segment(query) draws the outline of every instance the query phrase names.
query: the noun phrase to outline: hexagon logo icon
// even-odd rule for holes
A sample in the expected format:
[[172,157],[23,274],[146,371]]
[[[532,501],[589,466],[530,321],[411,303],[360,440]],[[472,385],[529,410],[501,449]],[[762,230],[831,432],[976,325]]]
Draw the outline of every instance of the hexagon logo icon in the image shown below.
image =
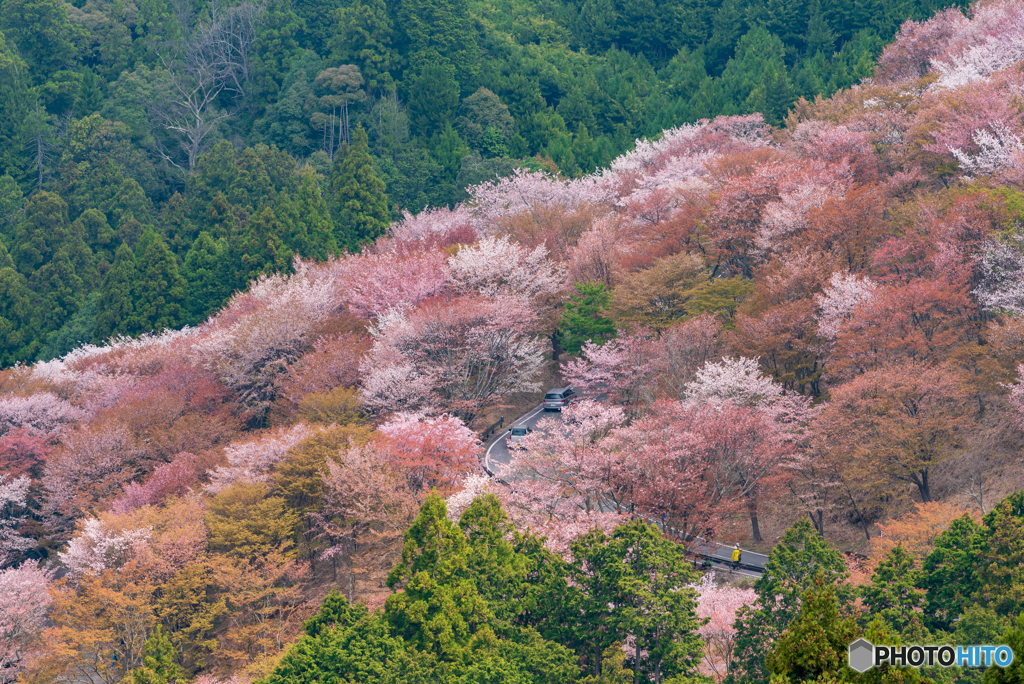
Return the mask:
[[873,667],[873,653],[874,649],[873,644],[864,639],[859,639],[849,645],[848,654],[848,662],[850,668],[859,673],[865,672]]

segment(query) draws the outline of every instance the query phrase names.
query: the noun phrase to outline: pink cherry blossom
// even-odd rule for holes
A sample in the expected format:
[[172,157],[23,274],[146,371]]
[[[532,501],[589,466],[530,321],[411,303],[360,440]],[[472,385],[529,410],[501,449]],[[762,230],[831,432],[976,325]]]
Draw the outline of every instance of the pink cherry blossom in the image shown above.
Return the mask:
[[458,418],[447,414],[431,417],[416,413],[397,413],[380,426],[378,430],[388,438],[388,446],[396,462],[397,470],[406,474],[412,491],[424,491],[434,488],[450,491],[466,472],[479,468],[478,464],[481,448],[479,437]]
[[148,547],[152,531],[149,527],[136,529],[120,530],[113,529],[109,523],[96,518],[87,518],[82,523],[79,534],[70,541],[65,551],[57,553],[59,559],[72,575],[101,572],[105,569],[119,567],[134,555],[141,552]]
[[[540,389],[536,378],[544,362],[544,341],[530,335],[538,314],[522,299],[468,297],[433,299],[410,311],[392,311],[372,328],[373,346],[363,363],[363,401],[369,408],[379,411],[401,410],[434,413],[451,413],[469,421],[484,408],[510,393]],[[407,390],[400,387],[403,378],[411,383]],[[388,393],[388,389],[400,392],[398,399]]]
[[32,394],[26,397],[13,396],[0,399],[0,436],[15,428],[29,428],[39,433],[48,434],[59,433],[64,426],[82,419],[86,415],[83,410],[51,393],[44,392]]
[[427,298],[442,293],[448,280],[448,267],[445,254],[437,249],[405,255],[393,252],[346,255],[335,264],[342,295],[350,310],[362,319],[370,320],[384,313],[391,308],[417,304]]
[[530,300],[546,295],[553,295],[564,287],[564,282],[547,256],[547,248],[542,244],[531,251],[505,238],[486,237],[474,245],[464,247],[448,260],[454,289],[462,293],[474,292],[486,297],[518,297]]
[[239,481],[252,482],[268,481],[274,467],[285,455],[289,450],[300,442],[317,433],[317,429],[305,423],[301,422],[291,426],[279,428],[265,432],[254,439],[233,443],[225,449],[226,466],[220,466],[209,472],[210,482],[206,490],[216,493]]
[[0,570],[0,684],[11,684],[16,680],[24,662],[44,650],[46,646],[41,639],[41,634],[47,626],[47,610],[52,600],[47,588],[51,578],[51,572],[39,569],[29,561],[18,567]]
[[630,405],[639,404],[650,400],[650,381],[656,372],[655,357],[651,333],[641,330],[609,341],[602,345],[591,342],[585,343],[578,358],[572,359],[562,365],[561,373],[565,381],[585,395],[594,396],[607,392],[613,401]]
[[733,585],[716,583],[714,572],[708,572],[695,586],[698,592],[697,603],[697,617],[707,621],[699,628],[703,649],[703,660],[700,673],[714,677],[717,682],[723,680],[732,660],[735,644],[736,631],[734,626],[738,610],[746,605],[753,605],[757,593],[752,588],[742,589]]
[[0,568],[4,567],[36,545],[35,540],[20,534],[20,527],[28,518],[27,502],[31,480],[26,475],[10,480],[6,474],[0,474]]
[[819,309],[817,318],[819,334],[833,340],[839,333],[841,324],[851,317],[854,311],[859,305],[873,300],[876,295],[877,285],[868,277],[858,277],[846,272],[836,272],[831,277],[829,286],[816,299]]

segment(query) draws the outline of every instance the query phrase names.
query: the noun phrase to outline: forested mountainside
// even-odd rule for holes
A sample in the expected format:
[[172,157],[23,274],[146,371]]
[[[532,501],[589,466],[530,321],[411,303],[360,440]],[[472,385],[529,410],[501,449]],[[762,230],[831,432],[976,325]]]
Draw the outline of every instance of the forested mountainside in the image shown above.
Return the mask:
[[201,2],[197,0],[4,0],[0,5],[0,267],[0,332],[0,364],[60,357],[79,344],[201,322],[258,274],[289,271],[292,255],[319,260],[376,238],[402,213],[466,200],[465,187],[525,168],[576,177],[592,172],[634,146],[635,140],[699,118],[758,112],[777,125],[797,98],[827,95],[871,75],[874,60],[905,19],[923,19],[947,5],[941,0],[645,2],[481,2],[429,0]]
[[[95,115],[61,118],[53,139],[37,138],[44,189],[25,195],[19,177],[5,176],[13,247],[3,253],[5,340],[43,347],[9,322],[57,315],[34,298],[40,283],[59,283],[74,325],[104,332],[63,335],[70,353],[0,371],[0,681],[206,684],[646,682],[760,684],[848,682],[1020,682],[1024,649],[1024,470],[1024,2],[989,0],[902,24],[867,78],[830,96],[797,100],[778,126],[759,112],[721,115],[666,128],[586,176],[525,168],[467,186],[465,201],[392,217],[370,117],[328,164],[301,167],[285,149],[220,141],[203,154],[162,208],[127,171],[174,174],[151,151],[182,156],[156,125],[137,146],[128,125]],[[845,665],[846,645],[861,634],[876,644],[1011,644],[1019,655],[1011,669],[881,667],[858,676]],[[575,386],[580,400],[537,424],[493,480],[482,469],[485,428],[536,406],[546,388]],[[693,566],[689,546],[646,522],[770,554],[764,574],[753,583]],[[152,103],[197,53],[159,53],[128,74],[150,70]],[[224,87],[210,101],[219,136],[242,120],[251,90]],[[76,263],[100,270],[85,236],[104,236],[109,266],[90,315]],[[68,83],[86,73],[49,43],[34,55]],[[15,17],[4,0],[5,46],[57,40],[62,31],[8,32]],[[183,26],[244,26],[242,10],[224,8]],[[29,52],[4,52],[7,73],[28,77]],[[311,78],[345,84],[354,70],[316,65]],[[3,87],[57,95],[60,87],[5,77]],[[653,65],[664,48],[614,39]],[[145,28],[192,15],[178,6],[144,21]],[[472,26],[485,37],[493,17],[480,9]],[[273,46],[248,53],[254,75]],[[442,46],[485,52],[482,38]],[[550,26],[582,27],[570,12]],[[439,137],[471,128],[459,117]]]

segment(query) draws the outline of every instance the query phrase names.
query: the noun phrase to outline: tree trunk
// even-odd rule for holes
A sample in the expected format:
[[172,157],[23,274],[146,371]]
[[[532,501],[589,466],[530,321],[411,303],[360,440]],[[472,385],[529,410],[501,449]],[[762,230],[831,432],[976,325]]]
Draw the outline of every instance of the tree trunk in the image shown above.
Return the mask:
[[754,542],[761,542],[762,538],[759,529],[757,509],[757,503],[755,499],[748,500],[748,507],[751,523],[753,539]]
[[928,470],[926,469],[920,471],[920,477],[915,479],[915,483],[918,487],[923,503],[931,502],[929,482],[928,481]]

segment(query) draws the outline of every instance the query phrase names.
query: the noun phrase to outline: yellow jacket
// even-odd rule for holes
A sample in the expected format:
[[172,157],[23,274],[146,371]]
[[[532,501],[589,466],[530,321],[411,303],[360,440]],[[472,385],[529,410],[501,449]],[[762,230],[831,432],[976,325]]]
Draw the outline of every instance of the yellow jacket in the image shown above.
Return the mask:
[[740,560],[741,552],[739,549],[734,549],[732,552],[732,561],[737,562]]

